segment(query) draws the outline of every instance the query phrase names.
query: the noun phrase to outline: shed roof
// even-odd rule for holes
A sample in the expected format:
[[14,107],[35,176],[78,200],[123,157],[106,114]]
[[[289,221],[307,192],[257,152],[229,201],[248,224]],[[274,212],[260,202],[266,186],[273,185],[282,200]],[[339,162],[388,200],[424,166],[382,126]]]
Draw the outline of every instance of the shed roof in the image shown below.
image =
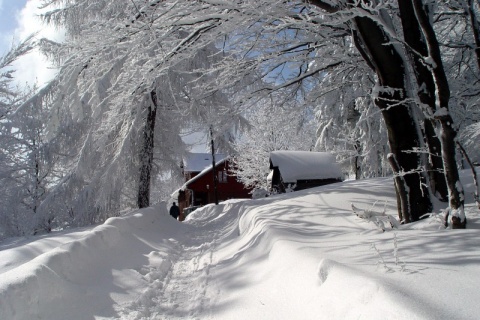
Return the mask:
[[[184,168],[184,172],[200,172],[207,168],[212,166],[212,155],[209,153],[189,153],[184,157],[183,162]],[[218,162],[224,160],[227,156],[224,154],[215,154],[215,161]]]
[[284,182],[289,183],[295,183],[299,180],[335,179],[342,179],[343,175],[332,154],[325,152],[295,151],[274,151],[270,153],[270,168],[277,167],[279,170]]
[[[204,169],[197,175],[191,179],[185,182],[179,190],[184,190],[192,183],[198,180],[208,173],[213,170],[212,164],[210,163],[211,164]],[[218,167],[230,158],[226,157],[218,161],[216,161],[215,167]],[[217,158],[214,159],[217,160]]]

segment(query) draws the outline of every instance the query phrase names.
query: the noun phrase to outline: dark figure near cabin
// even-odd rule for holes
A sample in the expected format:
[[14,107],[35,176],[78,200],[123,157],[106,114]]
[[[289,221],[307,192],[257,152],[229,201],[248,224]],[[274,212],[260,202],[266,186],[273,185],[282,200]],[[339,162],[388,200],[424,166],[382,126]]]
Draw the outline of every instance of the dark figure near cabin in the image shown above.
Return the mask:
[[171,207],[169,212],[171,216],[175,218],[176,220],[179,217],[180,213],[179,207],[177,206],[175,202],[173,202],[173,205]]

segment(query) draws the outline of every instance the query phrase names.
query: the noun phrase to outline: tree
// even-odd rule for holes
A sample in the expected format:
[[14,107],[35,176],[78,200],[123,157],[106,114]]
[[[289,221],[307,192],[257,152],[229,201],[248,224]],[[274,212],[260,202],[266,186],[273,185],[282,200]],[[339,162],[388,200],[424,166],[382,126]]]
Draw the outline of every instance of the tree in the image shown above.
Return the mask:
[[[454,162],[455,157],[454,140],[456,135],[452,119],[448,111],[449,90],[448,83],[442,63],[440,48],[425,8],[421,1],[411,1],[399,1],[400,14],[406,43],[418,54],[427,68],[417,62],[409,65],[407,60],[402,57],[402,53],[392,40],[400,38],[394,34],[395,28],[388,10],[396,9],[383,4],[373,5],[366,2],[357,2],[351,8],[334,6],[329,2],[315,1],[311,2],[323,9],[333,13],[346,10],[353,16],[352,20],[358,35],[357,47],[378,75],[379,85],[386,89],[379,92],[375,103],[382,111],[388,129],[390,146],[394,159],[401,171],[415,171],[420,163],[419,156],[405,155],[403,151],[421,147],[415,120],[405,97],[415,97],[409,90],[407,80],[409,67],[413,69],[420,84],[430,79],[433,86],[424,88],[427,97],[434,97],[434,105],[429,104],[430,109],[425,112],[428,119],[433,117],[439,128],[444,170],[450,197],[450,210],[452,210],[454,227],[464,227],[465,219],[463,211],[463,191],[459,186],[458,170]],[[416,174],[404,176],[406,187],[400,190],[397,183],[397,193],[406,193],[407,202],[400,202],[400,212],[409,215],[405,218],[415,220],[432,207],[426,191],[422,186],[422,177],[419,182]],[[427,55],[422,55],[422,51],[414,50],[426,48]],[[413,195],[414,190],[420,188],[419,195]],[[405,135],[401,136],[401,130],[405,130]],[[405,203],[409,208],[401,208]]]
[[455,140],[457,133],[453,123],[453,119],[449,112],[449,106],[450,92],[449,83],[443,65],[439,44],[434,29],[430,22],[426,9],[421,1],[417,0],[412,0],[411,3],[414,9],[415,17],[418,23],[418,27],[421,31],[428,55],[422,55],[428,66],[435,85],[434,90],[430,90],[430,94],[435,97],[435,107],[430,106],[433,117],[437,125],[437,129],[441,143],[443,163],[449,194],[449,202],[451,213],[453,227],[460,228],[465,227],[466,223],[464,211],[464,197],[455,157]]
[[23,97],[20,90],[17,88],[12,88],[12,82],[13,84],[15,70],[11,68],[14,61],[31,51],[35,47],[34,35],[31,35],[23,41],[13,46],[5,55],[0,57],[0,120],[6,118],[10,113],[14,111],[16,107]]
[[52,152],[52,146],[47,143],[45,136],[45,124],[48,113],[48,106],[34,98],[46,92],[28,88],[22,89],[12,87],[14,71],[8,68],[17,59],[30,51],[35,46],[32,35],[23,42],[13,47],[9,53],[0,59],[0,67],[2,71],[0,81],[0,101],[1,107],[0,148],[1,152],[0,163],[0,182],[5,187],[0,199],[1,209],[0,213],[1,223],[0,232],[9,235],[18,235],[31,234],[42,230],[50,231],[52,221],[50,215],[39,210],[39,205],[46,195],[48,187],[54,177],[52,170],[55,158]]
[[314,121],[311,110],[307,110],[303,113],[299,113],[297,108],[279,107],[272,101],[260,101],[257,106],[248,112],[247,119],[250,125],[250,129],[239,136],[236,143],[234,144],[235,148],[234,166],[232,170],[241,182],[246,186],[261,189],[268,189],[267,182],[267,176],[269,172],[269,160],[270,152],[278,150],[312,150],[314,146],[315,134],[315,128]]
[[[74,121],[81,129],[72,138],[71,143],[63,146],[65,154],[74,155],[75,159],[60,182],[51,190],[51,195],[42,205],[46,207],[51,206],[61,197],[75,221],[81,224],[101,221],[127,207],[144,207],[150,205],[152,173],[164,174],[173,170],[185,148],[180,138],[181,129],[194,122],[205,122],[191,117],[204,114],[204,106],[214,103],[218,107],[222,93],[197,94],[192,85],[199,76],[190,70],[203,67],[215,55],[207,50],[200,50],[210,42],[198,40],[198,35],[218,19],[205,19],[204,24],[197,28],[187,21],[179,24],[176,18],[168,23],[171,28],[164,28],[165,19],[160,20],[160,28],[155,21],[170,4],[157,2],[149,4],[131,1],[97,1],[95,8],[82,1],[67,4],[63,1],[50,1],[48,5],[61,5],[45,15],[44,20],[66,28],[68,41],[60,45],[44,40],[44,49],[61,64],[61,71],[51,90],[59,98],[54,112],[63,116],[57,118],[53,131],[62,134],[62,130]],[[192,42],[196,43],[197,49],[191,52],[185,51]],[[222,103],[225,113],[231,115],[228,103]]]
[[[444,65],[449,81],[449,85],[451,90],[450,103],[455,108],[450,108],[451,115],[454,119],[455,126],[459,131],[458,139],[472,158],[478,158],[477,150],[473,146],[475,143],[475,125],[480,120],[478,106],[479,80],[478,53],[479,53],[476,39],[478,35],[478,2],[460,0],[458,1],[453,1],[440,8],[433,18],[442,50]],[[455,33],[450,31],[455,29]]]

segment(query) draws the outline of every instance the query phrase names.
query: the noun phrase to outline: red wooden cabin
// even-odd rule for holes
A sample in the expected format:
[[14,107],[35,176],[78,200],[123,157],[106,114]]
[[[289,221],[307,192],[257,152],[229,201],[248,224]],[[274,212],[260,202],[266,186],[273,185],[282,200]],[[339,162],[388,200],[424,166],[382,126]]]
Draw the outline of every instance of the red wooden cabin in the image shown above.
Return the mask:
[[[178,191],[178,203],[181,214],[181,220],[196,207],[211,203],[215,203],[214,190],[214,185],[211,155],[204,154],[203,159],[210,162],[209,166],[199,172],[191,171],[191,165],[189,166],[184,163],[184,175],[186,178],[186,182]],[[218,180],[217,189],[218,201],[222,201],[230,199],[243,198],[251,198],[251,188],[247,188],[240,182],[236,178],[229,169],[230,162],[228,157],[218,155],[219,161],[216,162],[215,169]]]

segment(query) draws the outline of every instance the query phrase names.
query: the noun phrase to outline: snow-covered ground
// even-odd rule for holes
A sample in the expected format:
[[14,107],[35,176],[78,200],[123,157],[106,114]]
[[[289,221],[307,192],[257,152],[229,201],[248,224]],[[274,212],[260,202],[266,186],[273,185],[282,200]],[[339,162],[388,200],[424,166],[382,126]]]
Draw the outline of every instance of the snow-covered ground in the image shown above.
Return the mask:
[[[480,227],[479,214],[468,191],[468,230],[445,230],[435,217],[393,230],[386,224],[385,233],[374,223],[359,218],[352,213],[351,204],[363,209],[387,210],[387,214],[395,215],[396,204],[391,179],[372,179],[346,182],[258,200],[228,201],[217,206],[209,205],[196,211],[182,224],[168,215],[165,203],[118,218],[111,218],[101,226],[29,239],[13,239],[0,244],[0,320],[17,319],[478,319],[480,315]],[[471,191],[471,178],[465,177],[464,184]]]

